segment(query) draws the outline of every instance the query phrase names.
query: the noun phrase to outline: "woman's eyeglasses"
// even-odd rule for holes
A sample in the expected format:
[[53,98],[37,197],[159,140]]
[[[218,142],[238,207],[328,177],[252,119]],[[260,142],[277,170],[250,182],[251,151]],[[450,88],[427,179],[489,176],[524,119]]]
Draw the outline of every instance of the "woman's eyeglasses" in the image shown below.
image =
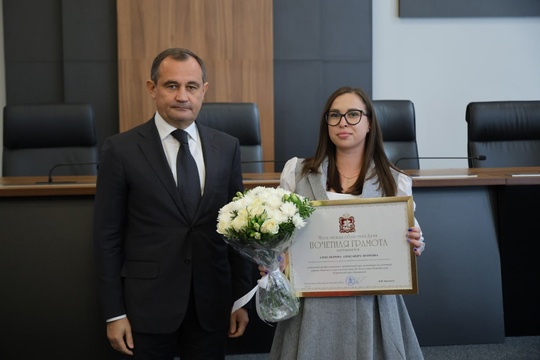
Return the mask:
[[363,115],[369,116],[363,111],[354,109],[347,111],[344,115],[337,111],[330,111],[326,113],[325,118],[328,125],[332,126],[336,126],[340,123],[342,118],[344,117],[346,122],[350,125],[354,125],[358,124],[361,120]]

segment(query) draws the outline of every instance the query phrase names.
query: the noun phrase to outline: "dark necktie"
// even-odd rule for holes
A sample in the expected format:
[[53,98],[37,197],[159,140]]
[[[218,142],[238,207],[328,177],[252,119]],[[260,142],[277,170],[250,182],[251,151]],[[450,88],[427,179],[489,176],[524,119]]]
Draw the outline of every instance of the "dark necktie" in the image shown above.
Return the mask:
[[188,135],[185,131],[177,129],[171,133],[180,143],[180,146],[177,157],[177,184],[180,194],[180,195],[185,207],[188,211],[190,220],[192,220],[201,196],[201,190],[198,169],[195,161],[189,150],[188,139]]

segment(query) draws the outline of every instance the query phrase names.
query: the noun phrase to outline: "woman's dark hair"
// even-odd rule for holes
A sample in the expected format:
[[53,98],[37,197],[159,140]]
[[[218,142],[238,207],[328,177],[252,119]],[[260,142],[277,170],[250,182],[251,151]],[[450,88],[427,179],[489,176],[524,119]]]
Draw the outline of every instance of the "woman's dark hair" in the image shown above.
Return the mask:
[[[341,185],[340,176],[336,164],[336,147],[330,138],[325,117],[337,97],[349,93],[357,95],[365,103],[367,112],[366,116],[370,125],[370,130],[366,135],[364,154],[364,160],[362,164],[360,173],[350,192],[352,195],[361,195],[363,190],[363,185],[366,179],[370,179],[377,176],[379,184],[377,188],[382,190],[384,196],[395,196],[397,192],[397,185],[390,169],[394,169],[401,172],[394,164],[392,164],[385,154],[381,130],[375,114],[373,105],[370,99],[365,92],[358,88],[346,87],[341,87],[331,94],[324,107],[321,115],[318,145],[314,156],[305,160],[302,169],[301,175],[304,176],[311,172],[317,172],[325,158],[328,158],[327,190],[332,189],[339,193],[343,192]],[[367,173],[372,159],[373,160],[375,167],[375,171],[370,174]]]
[[163,51],[154,58],[151,68],[151,79],[154,84],[157,84],[159,73],[159,67],[163,60],[170,57],[178,61],[187,61],[190,57],[195,59],[199,64],[201,68],[202,72],[202,77],[203,83],[205,83],[207,74],[205,65],[202,59],[190,50],[182,48],[170,48]]

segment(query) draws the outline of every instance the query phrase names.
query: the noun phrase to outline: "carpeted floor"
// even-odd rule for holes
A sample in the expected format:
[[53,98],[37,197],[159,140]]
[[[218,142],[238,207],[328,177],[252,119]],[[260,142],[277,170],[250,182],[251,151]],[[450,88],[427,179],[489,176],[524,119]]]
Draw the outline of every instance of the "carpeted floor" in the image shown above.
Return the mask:
[[[540,336],[532,336],[530,337],[507,337],[504,343],[500,344],[467,345],[451,346],[440,346],[422,347],[425,360],[540,360]],[[244,355],[231,355],[227,356],[227,360],[268,360],[268,354],[248,354]],[[334,360],[332,359],[323,359],[326,360]]]

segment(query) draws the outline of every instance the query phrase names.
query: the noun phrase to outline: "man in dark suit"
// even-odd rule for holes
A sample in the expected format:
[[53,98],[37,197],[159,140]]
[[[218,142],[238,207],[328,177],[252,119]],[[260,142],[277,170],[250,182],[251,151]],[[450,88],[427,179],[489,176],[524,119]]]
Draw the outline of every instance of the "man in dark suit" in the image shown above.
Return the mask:
[[[232,303],[252,289],[252,265],[229,247],[216,231],[218,210],[243,189],[239,142],[235,137],[195,123],[208,86],[204,63],[197,55],[186,49],[172,48],[162,52],[154,60],[147,86],[158,110],[149,121],[128,131],[110,137],[104,143],[98,171],[95,205],[95,250],[100,296],[107,328],[107,336],[113,348],[136,359],[171,359],[179,353],[182,360],[197,359],[224,359],[227,336],[237,337],[243,334],[249,319],[246,310],[242,308],[231,314]],[[184,179],[193,174],[177,173],[177,155],[181,144],[171,133],[178,128],[187,132],[190,153],[196,164],[196,193],[196,205],[186,205],[187,197],[181,193]]]

